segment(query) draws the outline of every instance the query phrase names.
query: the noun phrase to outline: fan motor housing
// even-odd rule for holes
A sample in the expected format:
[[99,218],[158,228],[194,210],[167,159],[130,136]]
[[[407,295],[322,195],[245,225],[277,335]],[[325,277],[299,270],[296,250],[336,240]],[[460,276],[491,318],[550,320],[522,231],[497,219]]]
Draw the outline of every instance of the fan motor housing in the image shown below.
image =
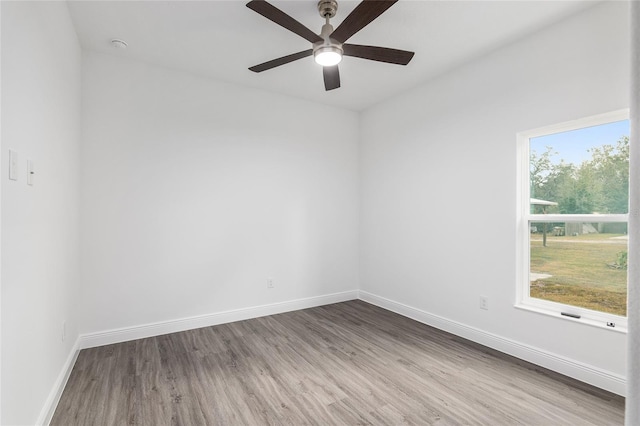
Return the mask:
[[317,5],[320,16],[324,18],[333,18],[336,14],[338,8],[338,4],[336,0],[320,0]]
[[342,43],[330,38],[330,35],[334,30],[332,25],[327,23],[323,25],[320,35],[323,39],[323,41],[315,43],[313,45],[314,56],[318,54],[323,51],[332,51],[342,55],[343,53]]

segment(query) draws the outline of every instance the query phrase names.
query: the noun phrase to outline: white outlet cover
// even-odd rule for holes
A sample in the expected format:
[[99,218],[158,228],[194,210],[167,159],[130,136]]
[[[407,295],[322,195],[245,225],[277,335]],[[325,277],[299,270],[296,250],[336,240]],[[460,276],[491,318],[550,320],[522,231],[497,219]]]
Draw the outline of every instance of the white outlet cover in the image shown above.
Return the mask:
[[488,305],[489,301],[488,302],[488,297],[484,296],[480,296],[480,309],[487,310],[489,309]]

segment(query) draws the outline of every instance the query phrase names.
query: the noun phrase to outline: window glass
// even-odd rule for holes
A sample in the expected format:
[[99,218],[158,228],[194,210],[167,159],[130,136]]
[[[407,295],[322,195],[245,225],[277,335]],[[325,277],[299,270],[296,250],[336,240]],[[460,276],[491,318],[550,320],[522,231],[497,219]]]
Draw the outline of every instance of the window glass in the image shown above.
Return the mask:
[[530,139],[530,193],[532,198],[555,202],[557,205],[545,207],[532,205],[532,213],[542,212],[567,214],[628,213],[629,153],[629,119],[617,122],[546,135]]
[[[623,316],[626,316],[627,274],[627,249],[628,245],[627,224],[622,222],[595,223],[591,222],[530,222],[530,265],[529,276],[531,297]],[[545,226],[547,231],[545,239],[544,232]]]
[[520,135],[527,147],[522,153],[528,156],[528,170],[523,170],[523,194],[528,188],[528,199],[522,198],[524,234],[523,248],[525,268],[522,275],[525,290],[521,293],[525,304],[546,308],[557,303],[562,312],[576,308],[593,311],[596,317],[602,314],[626,315],[628,234],[627,230],[629,191],[629,119],[622,120],[619,112],[550,127]]

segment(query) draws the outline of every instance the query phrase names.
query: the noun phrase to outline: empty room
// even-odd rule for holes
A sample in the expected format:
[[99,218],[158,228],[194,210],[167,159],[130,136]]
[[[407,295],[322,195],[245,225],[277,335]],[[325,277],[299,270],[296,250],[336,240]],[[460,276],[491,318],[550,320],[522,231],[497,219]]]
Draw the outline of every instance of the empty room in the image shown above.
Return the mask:
[[640,425],[640,166],[638,139],[640,5],[632,1],[332,0],[0,1],[0,273],[0,425],[513,425]]

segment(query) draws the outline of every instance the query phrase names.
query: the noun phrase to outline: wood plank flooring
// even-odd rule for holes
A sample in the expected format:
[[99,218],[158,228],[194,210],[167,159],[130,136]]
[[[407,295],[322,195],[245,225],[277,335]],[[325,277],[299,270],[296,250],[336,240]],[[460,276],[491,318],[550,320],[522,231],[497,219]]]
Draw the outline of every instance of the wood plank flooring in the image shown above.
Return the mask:
[[624,399],[617,396],[424,325],[361,301],[352,301],[91,349],[81,351],[50,425],[361,425],[437,424],[442,425],[623,425]]

